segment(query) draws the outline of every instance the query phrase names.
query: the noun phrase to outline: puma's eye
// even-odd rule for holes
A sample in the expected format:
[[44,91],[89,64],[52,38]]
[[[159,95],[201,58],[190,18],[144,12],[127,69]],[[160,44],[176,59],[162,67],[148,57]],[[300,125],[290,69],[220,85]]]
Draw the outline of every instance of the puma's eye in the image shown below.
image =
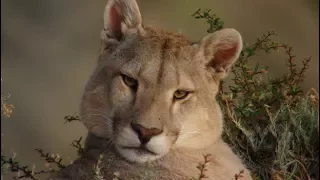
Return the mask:
[[176,91],[175,91],[174,95],[174,99],[180,100],[186,98],[189,94],[189,92],[188,91],[178,90]]
[[134,90],[138,89],[137,88],[138,83],[137,80],[134,79],[126,75],[122,75],[122,79],[123,81],[126,85]]

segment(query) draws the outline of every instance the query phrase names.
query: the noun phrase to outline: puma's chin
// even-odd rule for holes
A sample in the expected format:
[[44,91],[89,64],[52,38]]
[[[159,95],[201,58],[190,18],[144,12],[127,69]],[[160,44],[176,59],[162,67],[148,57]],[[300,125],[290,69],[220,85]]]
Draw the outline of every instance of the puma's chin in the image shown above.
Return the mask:
[[142,163],[150,162],[158,159],[164,156],[166,154],[158,154],[151,151],[146,148],[138,147],[122,147],[118,145],[116,145],[116,149],[121,156],[127,160],[131,162]]

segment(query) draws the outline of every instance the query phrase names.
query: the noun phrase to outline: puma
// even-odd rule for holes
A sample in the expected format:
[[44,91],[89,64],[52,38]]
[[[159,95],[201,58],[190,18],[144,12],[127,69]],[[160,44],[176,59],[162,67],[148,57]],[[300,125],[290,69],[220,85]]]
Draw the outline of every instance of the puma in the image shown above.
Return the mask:
[[94,172],[93,167],[96,163],[100,154],[104,154],[101,165],[101,173],[105,179],[112,179],[116,176],[120,179],[140,180],[145,179],[178,180],[188,179],[199,177],[198,163],[204,163],[204,155],[209,154],[205,172],[206,179],[219,180],[228,180],[235,179],[235,175],[242,172],[240,179],[251,180],[250,172],[225,142],[221,138],[223,127],[223,118],[221,110],[216,99],[219,87],[219,81],[227,76],[228,72],[232,65],[238,58],[242,49],[242,38],[237,30],[230,28],[222,29],[206,36],[196,43],[191,42],[184,36],[180,34],[167,32],[156,28],[144,26],[138,6],[135,0],[108,0],[104,14],[104,28],[101,33],[101,49],[96,67],[85,88],[80,109],[81,120],[87,128],[89,132],[86,143],[86,153],[72,164],[50,177],[51,180],[66,179],[94,179]]

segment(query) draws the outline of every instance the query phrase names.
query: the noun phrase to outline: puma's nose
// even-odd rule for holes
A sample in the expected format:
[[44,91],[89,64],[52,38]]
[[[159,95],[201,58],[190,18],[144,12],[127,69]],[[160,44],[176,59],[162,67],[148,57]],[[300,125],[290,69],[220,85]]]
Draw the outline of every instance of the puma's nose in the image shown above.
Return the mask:
[[158,135],[163,132],[160,129],[154,128],[149,129],[144,127],[143,126],[139,124],[131,123],[131,126],[134,131],[138,134],[139,139],[141,143],[141,144],[145,144],[149,142],[152,137]]

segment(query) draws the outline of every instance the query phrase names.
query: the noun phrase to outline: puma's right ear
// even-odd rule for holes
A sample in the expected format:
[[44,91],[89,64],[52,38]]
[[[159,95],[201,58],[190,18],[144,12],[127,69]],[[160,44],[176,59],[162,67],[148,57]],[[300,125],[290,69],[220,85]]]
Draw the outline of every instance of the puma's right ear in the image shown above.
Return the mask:
[[141,16],[138,5],[137,4],[135,0],[108,0],[107,4],[105,8],[104,17],[104,29],[101,34],[101,38],[104,43],[108,43],[105,41],[120,41],[123,36],[130,32],[137,32],[141,27],[142,21]]

